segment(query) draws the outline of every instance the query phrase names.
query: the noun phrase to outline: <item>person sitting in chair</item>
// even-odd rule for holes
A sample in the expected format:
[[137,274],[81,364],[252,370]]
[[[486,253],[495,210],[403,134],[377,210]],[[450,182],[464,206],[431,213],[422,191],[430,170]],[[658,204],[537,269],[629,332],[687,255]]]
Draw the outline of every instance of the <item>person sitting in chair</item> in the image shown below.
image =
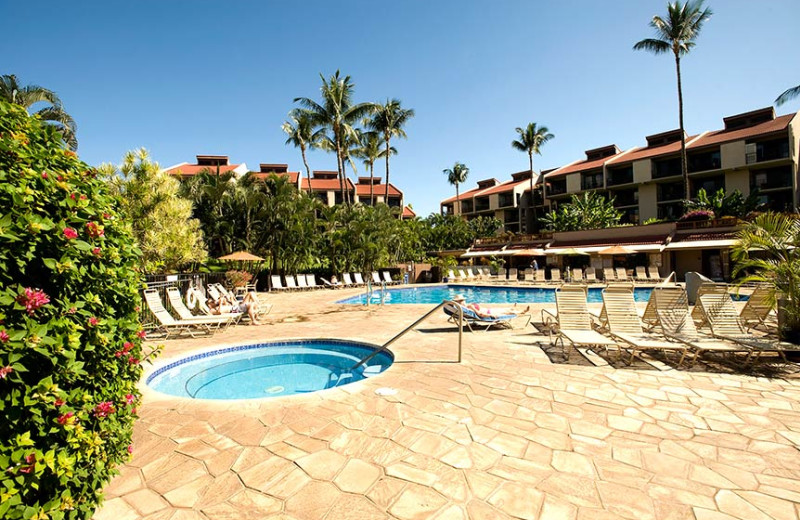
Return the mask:
[[224,312],[236,312],[247,313],[252,325],[262,325],[257,319],[258,311],[258,303],[253,294],[254,293],[248,292],[241,301],[230,302],[223,295],[217,300],[209,300],[208,303],[209,308],[213,314],[221,314]]

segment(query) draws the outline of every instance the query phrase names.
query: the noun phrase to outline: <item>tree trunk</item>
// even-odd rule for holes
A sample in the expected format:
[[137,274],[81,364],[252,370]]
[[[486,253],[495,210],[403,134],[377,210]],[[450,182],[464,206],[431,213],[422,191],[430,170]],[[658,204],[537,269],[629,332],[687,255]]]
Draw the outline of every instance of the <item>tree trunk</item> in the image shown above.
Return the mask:
[[375,206],[374,197],[374,162],[371,160],[369,164],[370,168],[370,204],[373,208]]
[[307,160],[304,146],[301,146],[301,153],[304,165],[306,169],[307,175],[307,181],[309,196],[313,196],[311,184],[311,172]]
[[684,198],[688,200],[690,198],[690,190],[687,163],[686,142],[684,128],[683,103],[680,66],[680,56],[676,51],[675,56],[677,79],[679,114],[679,126],[681,137],[681,168],[685,191]]
[[535,226],[536,214],[535,205],[534,186],[533,177],[534,173],[533,166],[533,156],[532,152],[529,152],[530,180],[530,198],[531,214],[530,219],[531,222],[530,229],[526,229],[529,234],[532,234]]
[[458,204],[458,211],[457,215],[461,217],[461,202],[459,199],[459,186],[457,182],[455,186],[456,188],[456,200],[454,206],[455,209],[455,204]]
[[388,205],[389,174],[390,176],[389,167],[390,143],[390,135],[385,133],[386,152],[385,150],[386,155],[385,159],[386,173],[386,183],[385,188],[384,203]]

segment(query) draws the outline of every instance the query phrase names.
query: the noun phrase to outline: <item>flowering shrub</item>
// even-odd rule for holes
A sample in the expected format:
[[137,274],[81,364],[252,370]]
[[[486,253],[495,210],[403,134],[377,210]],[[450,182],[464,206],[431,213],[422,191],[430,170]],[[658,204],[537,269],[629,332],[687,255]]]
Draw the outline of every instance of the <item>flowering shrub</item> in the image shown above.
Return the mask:
[[236,270],[230,270],[225,273],[226,279],[231,286],[236,287],[242,287],[249,283],[253,279],[253,275],[249,272]]
[[713,219],[715,216],[714,212],[710,210],[694,210],[686,213],[678,220],[683,221],[700,221]]
[[135,309],[140,278],[136,268],[139,254],[132,242],[129,226],[117,218],[116,202],[92,169],[59,144],[61,139],[54,128],[29,117],[22,108],[0,102],[0,411],[0,518],[90,518],[100,499],[100,493],[118,465],[127,461],[139,395],[135,386],[141,375],[142,336]]

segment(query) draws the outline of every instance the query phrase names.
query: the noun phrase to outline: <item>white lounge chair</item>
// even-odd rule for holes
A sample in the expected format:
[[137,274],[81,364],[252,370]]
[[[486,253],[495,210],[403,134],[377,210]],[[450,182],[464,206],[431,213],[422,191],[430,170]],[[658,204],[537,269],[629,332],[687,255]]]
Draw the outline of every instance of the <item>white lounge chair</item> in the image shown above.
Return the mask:
[[284,275],[287,290],[294,291],[298,290],[298,288],[294,275]]
[[194,320],[201,323],[216,324],[217,328],[224,326],[225,327],[229,326],[240,318],[241,314],[212,315],[202,316],[193,314],[189,308],[185,305],[180,293],[180,290],[176,287],[168,287],[166,291],[168,299],[173,310],[177,313],[181,320]]
[[657,266],[649,266],[648,269],[648,279],[651,281],[660,282],[663,280],[659,272],[659,270]]
[[172,335],[186,333],[194,337],[196,333],[210,334],[219,327],[219,320],[211,320],[207,321],[197,320],[176,320],[166,309],[163,305],[160,295],[156,289],[147,289],[143,291],[145,301],[149,309],[159,323],[155,330],[163,332],[166,340]]
[[397,285],[401,283],[398,279],[398,281],[392,280],[391,276],[389,272],[390,271],[382,271],[381,274],[383,278],[383,281],[388,285]]
[[289,289],[282,285],[280,275],[270,275],[271,286],[271,290],[278,291],[285,291]]
[[616,280],[619,281],[629,281],[630,279],[627,274],[627,270],[623,267],[617,267],[616,269],[615,267]]
[[357,272],[353,274],[355,283],[360,286],[362,286],[366,285],[363,278],[362,274],[359,272]]
[[299,290],[306,290],[308,289],[307,280],[305,274],[298,274],[296,277],[297,286]]
[[607,350],[611,347],[619,348],[616,341],[601,334],[593,329],[593,316],[588,312],[586,287],[565,285],[555,292],[557,315],[553,315],[544,309],[542,313],[542,320],[548,330],[551,344],[556,346],[560,341],[564,358],[567,359],[572,348],[580,346],[593,347],[602,347]]
[[616,275],[614,269],[610,267],[604,267],[603,270],[603,278],[606,283],[616,281]]
[[647,275],[646,269],[645,266],[636,266],[635,269],[635,279],[638,281],[648,281],[649,279]]

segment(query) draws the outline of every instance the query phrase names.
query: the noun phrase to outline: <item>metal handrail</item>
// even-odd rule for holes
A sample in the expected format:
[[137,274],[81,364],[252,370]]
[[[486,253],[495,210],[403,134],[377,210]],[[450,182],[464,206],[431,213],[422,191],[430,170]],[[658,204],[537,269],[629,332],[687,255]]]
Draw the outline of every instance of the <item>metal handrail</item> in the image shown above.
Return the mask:
[[458,343],[459,347],[458,352],[458,363],[461,363],[462,353],[463,319],[463,310],[460,304],[447,300],[443,301],[392,338],[379,348],[362,359],[348,370],[353,371],[384,351],[393,343],[435,312],[447,304],[452,304],[457,308],[458,313],[459,338]]

